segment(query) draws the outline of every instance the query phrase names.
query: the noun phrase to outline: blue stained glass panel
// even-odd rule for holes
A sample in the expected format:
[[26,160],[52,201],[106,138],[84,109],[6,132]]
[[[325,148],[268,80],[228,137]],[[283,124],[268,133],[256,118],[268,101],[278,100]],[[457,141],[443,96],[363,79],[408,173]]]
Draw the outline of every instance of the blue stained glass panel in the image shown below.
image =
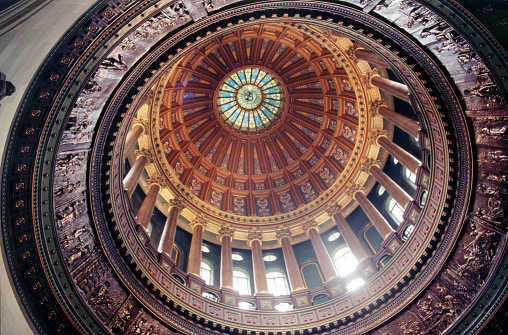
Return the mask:
[[237,130],[250,133],[260,131],[271,125],[278,115],[282,106],[282,91],[279,83],[276,78],[265,71],[255,67],[250,68],[245,68],[234,73],[224,80],[220,88],[217,97],[216,104],[219,113],[224,121],[231,127]]

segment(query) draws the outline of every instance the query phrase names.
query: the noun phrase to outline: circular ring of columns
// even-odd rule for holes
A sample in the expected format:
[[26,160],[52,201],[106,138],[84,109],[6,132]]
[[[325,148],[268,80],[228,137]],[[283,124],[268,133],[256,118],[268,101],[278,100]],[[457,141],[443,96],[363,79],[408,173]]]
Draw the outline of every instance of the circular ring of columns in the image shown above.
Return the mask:
[[[155,263],[151,258],[144,258],[147,263],[139,262],[140,256],[132,252],[132,250],[138,250],[141,252],[152,247],[146,244],[147,238],[137,238],[131,241],[136,245],[129,245],[127,253],[132,258],[129,262],[136,264],[142,273],[149,273],[147,269],[160,267],[163,271],[162,277],[156,278],[150,275],[148,283],[168,296],[172,296],[167,285],[173,287],[177,284],[167,275],[176,270],[166,256],[162,252]],[[339,284],[335,283],[336,275],[331,264],[330,257],[323,247],[321,239],[319,236],[320,229],[312,223],[307,230],[315,252],[320,255],[320,267],[325,268],[327,283],[336,296],[332,303],[340,301],[342,289]],[[262,259],[260,259],[264,236],[254,232],[250,237],[253,254],[253,263],[255,263],[255,274],[257,297],[261,306],[266,306],[273,305],[273,299],[265,296],[266,292],[266,276],[263,277],[264,269]],[[347,228],[341,215],[340,211],[329,211],[328,217],[333,219],[335,224],[343,236],[347,244],[358,259],[365,261],[370,257],[365,257],[366,251],[361,249],[358,242]],[[373,143],[390,154],[398,159],[412,171],[417,171],[420,167],[421,163],[400,149],[382,139],[386,136],[377,136]],[[388,238],[394,236],[393,231],[387,228],[386,222],[384,223],[379,218],[376,212],[368,209],[372,206],[361,191],[352,192],[352,195],[366,213],[373,224],[383,237]],[[288,247],[288,237],[284,238],[283,235],[288,236],[286,232],[280,232],[278,237],[282,246],[291,285],[293,293],[297,293],[302,291],[299,282],[302,281],[291,266],[293,262],[290,250]],[[229,252],[229,245],[234,241],[234,234],[225,232],[220,236],[220,241],[224,249],[223,254],[221,273],[221,281],[224,285],[223,290],[229,289],[230,275],[229,265],[230,261]],[[204,224],[197,224],[193,226],[195,230],[191,247],[192,253],[195,257],[193,259],[191,268],[192,277],[197,274],[197,266],[199,259],[198,253],[202,239],[203,228]],[[121,189],[124,189],[122,174],[117,173],[121,170],[112,169],[110,174],[110,185],[121,185]],[[201,298],[199,294],[204,286],[191,282],[190,287],[194,290],[200,290],[195,293],[191,291],[187,292],[196,301],[200,301]],[[126,219],[133,218],[132,213],[128,213],[119,202],[113,201],[113,205],[115,208],[115,214],[119,215],[124,212]],[[125,227],[117,227],[120,229],[127,229],[124,234],[120,234],[117,238],[128,235],[128,230],[135,231],[135,236],[146,234],[143,230],[133,230],[136,224],[130,224]],[[241,320],[227,320],[223,318],[225,314],[221,314],[220,323],[244,327]],[[385,178],[375,167],[370,167],[369,171],[375,171],[373,175],[377,173],[377,177],[380,183],[384,183],[388,185],[390,181]],[[130,128],[126,122],[121,127],[119,138],[126,136]],[[435,110],[428,110],[423,118],[433,118],[432,120],[437,122]],[[435,132],[435,136],[443,136],[442,129],[436,128],[429,130]],[[212,308],[220,308],[210,301],[203,300],[206,305],[214,306]],[[387,116],[386,119],[391,122],[395,119],[399,122],[404,123],[402,118],[398,119],[392,116],[392,121]],[[185,304],[183,308],[192,310],[195,307]],[[231,307],[228,311],[239,313],[237,308]],[[379,296],[374,295],[373,300],[377,297],[382,297],[387,291],[382,291]],[[163,278],[170,280],[164,284],[158,280]],[[291,315],[297,315],[298,310],[287,313]],[[395,193],[397,188],[392,188],[391,192]],[[128,193],[126,192],[123,198],[128,198]],[[419,220],[417,223],[421,226],[423,221]],[[268,300],[268,303],[263,305],[262,302]],[[309,326],[316,325],[310,321]],[[421,213],[425,213],[425,208],[423,208]],[[119,166],[114,163],[110,166]],[[168,233],[164,236],[169,236],[172,234]],[[225,313],[224,307],[220,306]],[[378,82],[374,80],[373,85]],[[431,187],[427,183],[426,187]],[[218,316],[214,316],[216,321]],[[265,309],[260,307],[261,310]]]

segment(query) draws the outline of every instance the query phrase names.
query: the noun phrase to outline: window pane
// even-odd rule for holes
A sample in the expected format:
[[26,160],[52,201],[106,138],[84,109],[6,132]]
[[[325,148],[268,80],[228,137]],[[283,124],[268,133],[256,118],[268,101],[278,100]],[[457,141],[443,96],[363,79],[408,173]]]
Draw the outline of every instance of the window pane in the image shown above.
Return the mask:
[[283,274],[279,272],[272,272],[267,274],[267,280],[268,288],[269,292],[273,294],[274,296],[285,295],[289,295],[289,289],[286,278],[285,278],[284,274]]
[[322,286],[323,285],[321,277],[318,269],[316,264],[309,264],[302,268],[302,272],[307,286],[310,290],[311,289]]
[[238,291],[239,294],[244,295],[250,295],[251,293],[249,278],[246,274],[240,271],[233,271],[233,286],[234,290]]
[[207,285],[212,285],[212,273],[211,269],[209,265],[205,263],[201,263],[200,273],[200,277],[204,280]]
[[397,224],[399,224],[403,222],[403,220],[404,208],[399,204],[392,198],[390,198],[388,206],[388,210],[392,216],[395,220]]
[[279,304],[275,306],[275,309],[280,312],[290,311],[293,310],[293,305],[288,303],[279,303]]
[[243,301],[242,301],[238,303],[238,307],[243,310],[255,310],[255,305],[251,303]]
[[416,174],[411,171],[407,168],[404,168],[405,172],[404,170],[406,178],[410,180],[413,184],[416,183]]
[[358,289],[364,285],[365,284],[365,280],[362,278],[356,278],[352,280],[346,285],[346,289],[349,291],[353,291]]
[[349,248],[341,248],[335,253],[334,258],[334,264],[338,273],[340,277],[345,277],[356,269],[358,262]]

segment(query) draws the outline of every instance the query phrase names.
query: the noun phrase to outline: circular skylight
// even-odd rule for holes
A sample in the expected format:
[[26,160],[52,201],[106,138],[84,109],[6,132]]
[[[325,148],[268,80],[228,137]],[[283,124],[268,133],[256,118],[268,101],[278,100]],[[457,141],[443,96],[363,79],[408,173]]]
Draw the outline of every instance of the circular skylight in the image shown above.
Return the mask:
[[340,233],[339,232],[335,232],[331,234],[330,234],[328,238],[328,241],[331,242],[335,241],[340,237]]
[[209,253],[210,251],[209,247],[205,245],[202,245],[201,250],[203,253]]
[[278,258],[274,255],[267,255],[263,257],[263,260],[267,262],[272,262],[276,260]]
[[237,261],[243,261],[243,257],[240,254],[234,253],[232,255],[232,260]]
[[238,71],[230,75],[224,80],[219,89],[217,99],[217,104],[219,113],[225,123],[234,129],[242,132],[255,133],[265,129],[273,124],[278,117],[281,111],[283,94],[279,81],[271,74],[266,71],[256,67],[249,67]]

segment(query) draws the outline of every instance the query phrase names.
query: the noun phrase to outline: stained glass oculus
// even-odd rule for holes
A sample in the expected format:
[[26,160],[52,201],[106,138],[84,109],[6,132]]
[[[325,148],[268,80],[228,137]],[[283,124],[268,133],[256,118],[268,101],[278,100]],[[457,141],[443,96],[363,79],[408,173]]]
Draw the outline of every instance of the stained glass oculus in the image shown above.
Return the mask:
[[223,119],[230,127],[243,132],[253,133],[258,132],[267,128],[278,118],[282,108],[282,103],[283,93],[279,81],[271,74],[259,68],[251,67],[237,71],[225,79],[219,89],[217,99],[217,104],[219,113]]

